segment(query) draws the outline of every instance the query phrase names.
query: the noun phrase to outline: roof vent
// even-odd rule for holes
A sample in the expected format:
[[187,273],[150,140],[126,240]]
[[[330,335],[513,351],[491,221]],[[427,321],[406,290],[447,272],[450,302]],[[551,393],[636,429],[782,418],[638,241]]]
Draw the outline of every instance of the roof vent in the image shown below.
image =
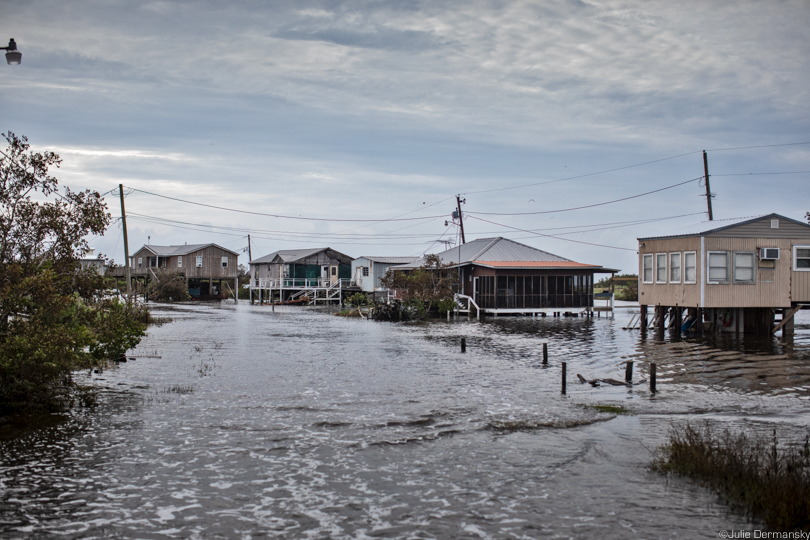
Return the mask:
[[779,248],[760,248],[759,253],[760,251],[760,260],[778,260],[780,255]]
[[778,229],[779,227],[779,220],[777,219],[772,219],[771,222],[771,228],[774,229]]

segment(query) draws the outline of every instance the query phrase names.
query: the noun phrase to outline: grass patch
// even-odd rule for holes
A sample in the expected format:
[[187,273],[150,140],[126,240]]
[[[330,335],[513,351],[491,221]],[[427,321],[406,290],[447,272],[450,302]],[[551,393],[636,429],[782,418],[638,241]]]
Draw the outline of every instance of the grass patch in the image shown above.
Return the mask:
[[337,316],[343,317],[358,318],[363,318],[358,308],[352,308],[350,309],[344,309],[334,314]]
[[802,443],[787,444],[778,442],[775,430],[773,437],[749,436],[744,433],[716,432],[707,424],[700,428],[687,424],[672,427],[669,434],[669,444],[659,449],[651,465],[652,470],[664,475],[674,474],[694,479],[700,484],[713,490],[732,506],[746,513],[749,518],[763,519],[768,526],[777,531],[810,531],[810,436]]
[[619,405],[595,404],[586,404],[582,406],[599,412],[620,415],[624,415],[631,414],[630,411]]

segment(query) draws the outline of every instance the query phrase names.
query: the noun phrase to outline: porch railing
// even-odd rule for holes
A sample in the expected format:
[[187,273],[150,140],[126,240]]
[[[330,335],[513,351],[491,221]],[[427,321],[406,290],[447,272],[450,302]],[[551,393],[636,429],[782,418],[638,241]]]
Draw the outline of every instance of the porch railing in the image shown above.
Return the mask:
[[355,285],[354,281],[350,279],[343,279],[337,280],[333,283],[330,278],[275,278],[259,279],[253,278],[252,283],[254,288],[276,289],[285,288],[322,288],[329,289],[339,287],[350,287]]

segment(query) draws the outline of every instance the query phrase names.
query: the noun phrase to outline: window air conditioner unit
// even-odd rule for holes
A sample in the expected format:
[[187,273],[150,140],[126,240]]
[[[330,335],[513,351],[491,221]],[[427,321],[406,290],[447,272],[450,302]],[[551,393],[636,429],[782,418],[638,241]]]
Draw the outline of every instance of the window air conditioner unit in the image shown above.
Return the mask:
[[760,248],[760,260],[779,260],[779,248]]

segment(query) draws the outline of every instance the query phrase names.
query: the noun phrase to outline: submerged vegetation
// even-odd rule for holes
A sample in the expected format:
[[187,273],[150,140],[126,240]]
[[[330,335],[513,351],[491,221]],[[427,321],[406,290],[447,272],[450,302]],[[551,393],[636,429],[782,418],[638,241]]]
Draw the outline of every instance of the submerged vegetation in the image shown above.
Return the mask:
[[158,269],[155,273],[155,279],[150,281],[146,293],[151,300],[160,302],[190,300],[187,284],[184,277],[177,272],[172,271],[165,269]]
[[750,437],[744,433],[732,433],[727,430],[717,433],[707,424],[700,428],[687,424],[672,427],[669,436],[669,444],[659,449],[651,467],[655,471],[665,475],[673,474],[688,477],[713,490],[734,507],[742,510],[751,518],[762,519],[770,527],[779,531],[810,530],[810,436],[802,443],[792,445],[780,444],[774,431],[773,437],[759,436]]
[[49,167],[58,167],[62,160],[52,152],[38,153],[31,151],[26,139],[10,133],[4,134],[9,146],[0,160],[0,414],[36,413],[62,410],[76,403],[92,405],[95,401],[92,391],[75,383],[72,375],[75,370],[100,367],[120,357],[139,342],[144,333],[149,316],[146,308],[117,300],[104,277],[93,270],[81,270],[79,260],[89,249],[85,236],[103,234],[111,220],[106,204],[97,192],[74,192],[67,188],[60,190],[56,179],[48,174]]
[[623,415],[631,414],[630,411],[619,405],[597,404],[584,404],[583,407],[594,410],[598,412],[606,413],[610,414]]

